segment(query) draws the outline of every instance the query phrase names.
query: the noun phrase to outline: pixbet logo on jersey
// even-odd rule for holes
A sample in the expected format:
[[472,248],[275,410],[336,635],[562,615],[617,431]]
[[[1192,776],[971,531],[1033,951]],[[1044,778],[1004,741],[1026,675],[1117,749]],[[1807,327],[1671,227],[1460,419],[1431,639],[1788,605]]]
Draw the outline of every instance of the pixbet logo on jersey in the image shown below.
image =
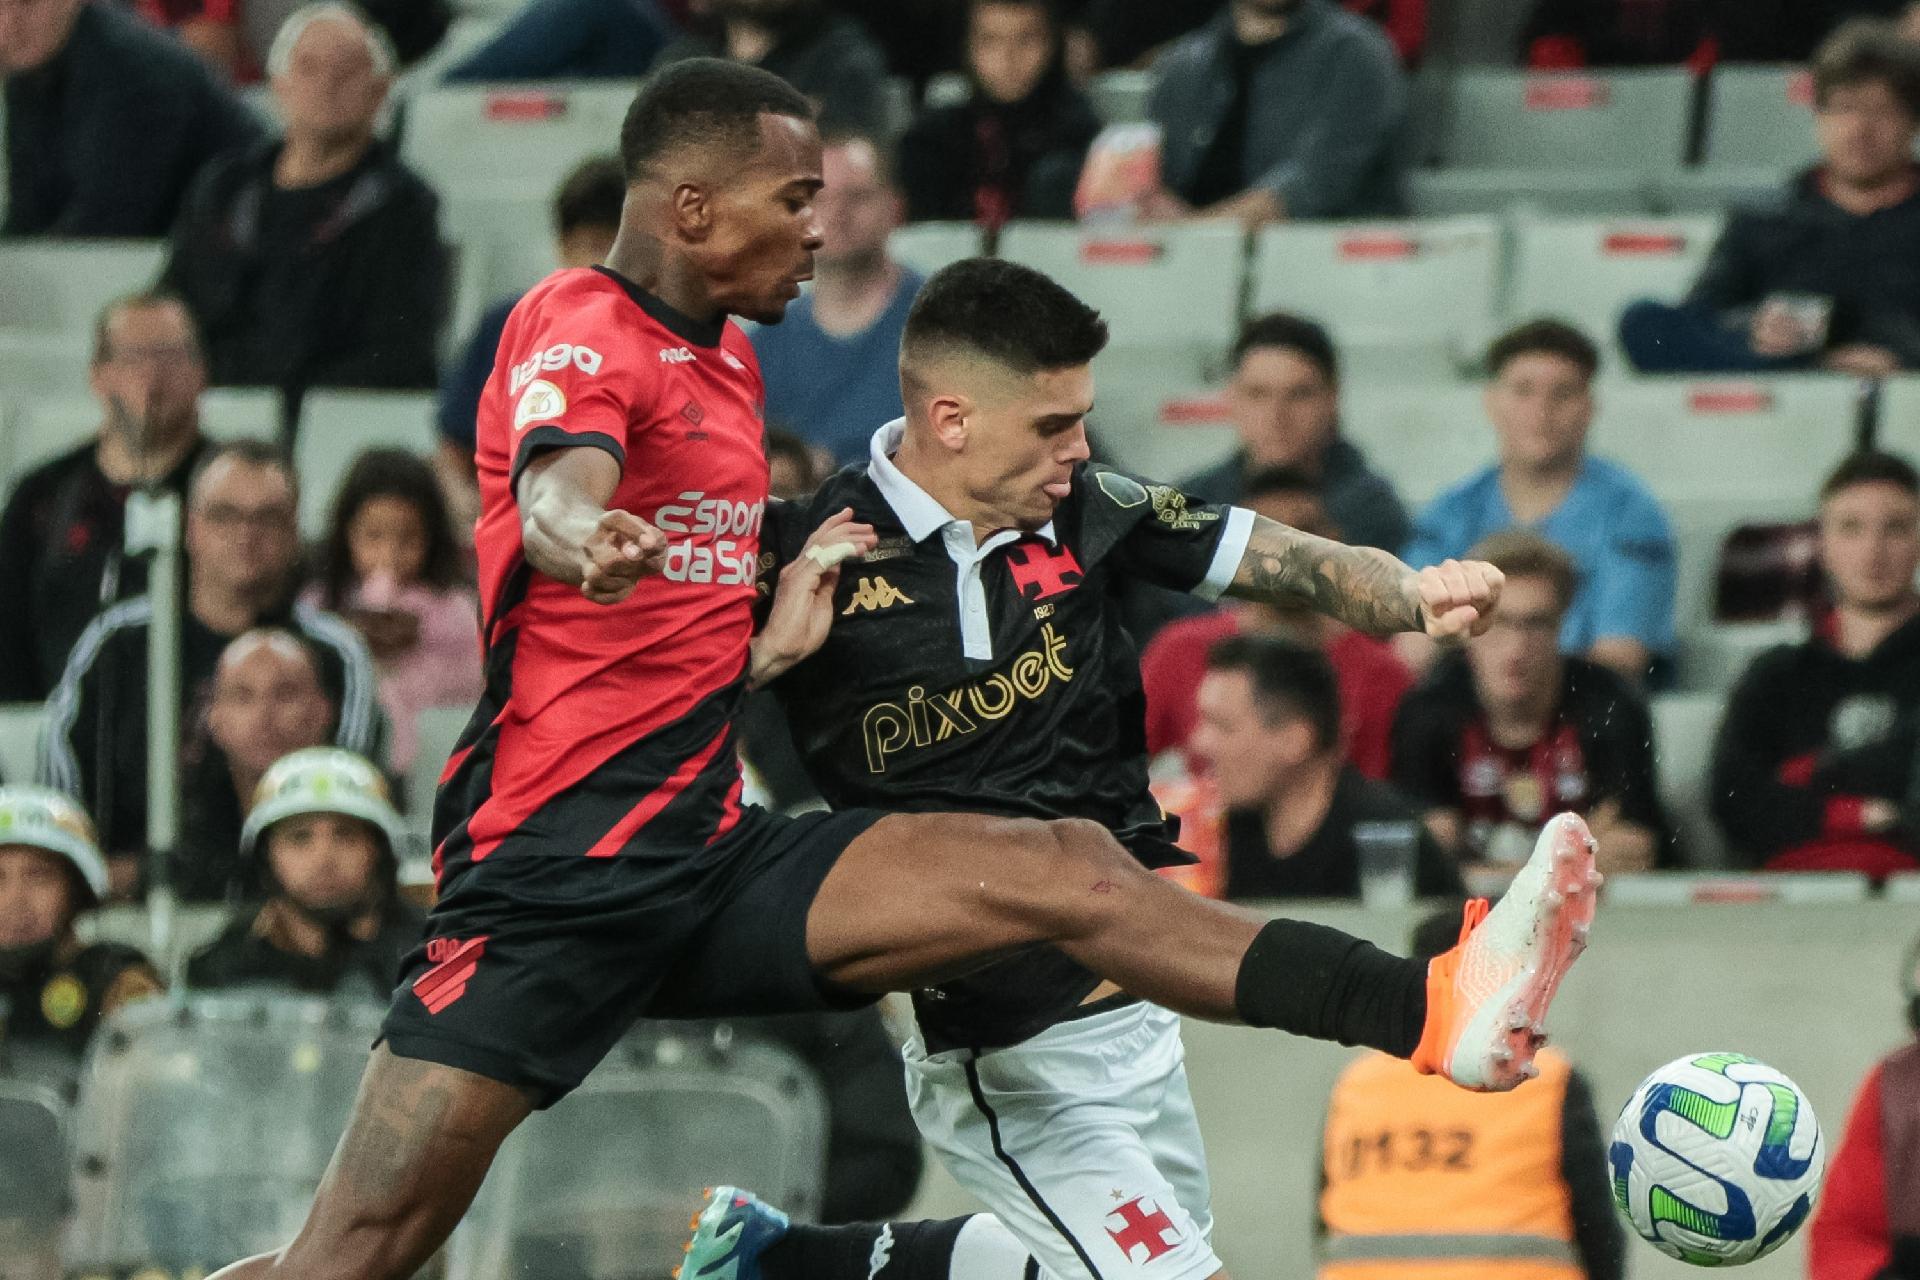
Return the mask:
[[554,372],[572,366],[588,376],[598,375],[603,363],[603,356],[591,348],[561,342],[533,355],[513,366],[510,376],[509,396],[515,395],[543,371]]
[[680,493],[676,501],[659,507],[651,521],[667,535],[686,535],[680,540],[670,540],[663,576],[672,581],[732,585],[751,585],[755,581],[757,540],[764,514],[764,502],[749,503],[709,497],[701,490]]

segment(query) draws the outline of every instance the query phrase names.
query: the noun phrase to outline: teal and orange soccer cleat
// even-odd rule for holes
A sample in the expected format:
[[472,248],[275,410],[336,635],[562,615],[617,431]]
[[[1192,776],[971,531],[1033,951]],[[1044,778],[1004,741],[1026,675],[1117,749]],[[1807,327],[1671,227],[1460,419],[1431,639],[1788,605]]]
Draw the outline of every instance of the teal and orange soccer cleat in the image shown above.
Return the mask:
[[757,1258],[786,1234],[790,1224],[786,1214],[766,1204],[747,1191],[721,1185],[708,1191],[705,1205],[690,1223],[691,1236],[681,1265],[672,1272],[674,1280],[762,1280]]

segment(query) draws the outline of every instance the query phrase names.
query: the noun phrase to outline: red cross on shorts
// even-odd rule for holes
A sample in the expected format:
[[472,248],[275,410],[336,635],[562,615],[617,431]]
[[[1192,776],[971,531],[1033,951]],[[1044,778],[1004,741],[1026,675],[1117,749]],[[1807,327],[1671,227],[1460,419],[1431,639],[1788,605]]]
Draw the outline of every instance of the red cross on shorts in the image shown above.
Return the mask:
[[[1036,541],[1022,541],[1009,549],[1008,561],[1014,584],[1024,594],[1041,601],[1070,590],[1082,580],[1083,572],[1071,550],[1063,545],[1055,549]],[[1035,592],[1029,592],[1029,587],[1038,588]]]
[[[1143,1197],[1135,1197],[1107,1215],[1108,1235],[1132,1263],[1134,1248],[1144,1248],[1147,1254],[1141,1262],[1150,1262],[1172,1251],[1179,1241],[1178,1229],[1169,1217],[1156,1206],[1149,1213],[1143,1206],[1151,1203]],[[1118,1230],[1112,1225],[1116,1218],[1121,1224]]]

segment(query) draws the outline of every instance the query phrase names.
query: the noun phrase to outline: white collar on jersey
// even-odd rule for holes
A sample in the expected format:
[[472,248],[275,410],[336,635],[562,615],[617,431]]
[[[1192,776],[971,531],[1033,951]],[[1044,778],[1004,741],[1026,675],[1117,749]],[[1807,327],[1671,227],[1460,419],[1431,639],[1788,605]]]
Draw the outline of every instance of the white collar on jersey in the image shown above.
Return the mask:
[[[870,475],[883,497],[899,518],[910,537],[917,543],[952,525],[962,525],[970,543],[973,537],[971,526],[957,518],[896,466],[891,455],[898,449],[905,432],[905,419],[901,418],[887,423],[874,434],[870,447]],[[1054,522],[1050,520],[1035,533],[1048,542],[1057,545]]]

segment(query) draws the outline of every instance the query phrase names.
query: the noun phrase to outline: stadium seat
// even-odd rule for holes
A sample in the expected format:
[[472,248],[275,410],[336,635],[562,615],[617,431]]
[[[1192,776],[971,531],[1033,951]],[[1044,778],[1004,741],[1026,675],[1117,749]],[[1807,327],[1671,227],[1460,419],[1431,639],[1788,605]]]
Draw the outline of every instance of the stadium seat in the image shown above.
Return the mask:
[[1683,164],[1695,83],[1688,71],[1677,69],[1555,72],[1467,69],[1455,76],[1441,152],[1446,167],[1628,173],[1663,172]]
[[1520,220],[1515,227],[1514,286],[1507,305],[1510,318],[1516,321],[1538,316],[1555,316],[1576,324],[1596,340],[1611,346],[1617,333],[1619,317],[1627,304],[1644,297],[1674,302],[1686,293],[1719,232],[1719,220],[1708,218],[1654,220]]
[[44,716],[43,703],[10,703],[0,705],[0,781],[9,784],[31,783],[35,780],[37,767],[37,745]]
[[1707,871],[1690,873],[1672,872],[1615,876],[1608,879],[1606,894],[1610,904],[1619,907],[1688,907],[1774,903],[1787,905],[1824,906],[1856,904],[1866,902],[1872,890],[1867,876],[1842,872],[1748,873]]
[[410,100],[400,149],[404,160],[438,190],[482,187],[535,199],[547,199],[566,173],[587,156],[616,152],[621,125],[636,90],[633,83],[620,81],[534,83],[482,86],[441,86],[420,93]]
[[550,1258],[566,1257],[569,1277],[652,1276],[658,1272],[633,1260],[678,1258],[687,1233],[688,1207],[698,1204],[703,1186],[748,1186],[805,1222],[816,1219],[824,1190],[828,1113],[819,1075],[786,1045],[740,1025],[643,1024],[618,1045],[562,1106],[536,1113],[508,1139],[447,1257],[446,1280],[507,1280],[552,1270]]
[[[1501,275],[1502,227],[1492,220],[1463,218],[1429,222],[1336,223],[1282,225],[1263,230],[1256,241],[1250,304],[1255,314],[1276,310],[1295,311],[1328,324],[1346,357],[1365,359],[1361,348],[1382,348],[1392,358],[1384,373],[1400,370],[1402,379],[1439,372],[1473,356],[1494,331]],[[1425,351],[1427,362],[1412,358]]]
[[99,310],[115,298],[151,287],[164,263],[165,243],[158,241],[67,241],[26,239],[0,243],[0,330],[13,329],[82,336],[88,341]]
[[200,404],[200,419],[203,432],[211,439],[223,441],[247,438],[278,440],[284,437],[282,418],[282,395],[277,389],[258,387],[211,389],[203,395]]
[[1810,73],[1797,66],[1749,66],[1716,66],[1708,86],[1708,109],[1703,164],[1714,166],[1739,166],[1785,170],[1811,165],[1820,158],[1813,125],[1813,87]]
[[1495,461],[1495,440],[1482,406],[1482,394],[1477,386],[1445,382],[1393,385],[1367,381],[1346,383],[1342,392],[1341,432],[1366,454],[1370,466],[1385,476],[1411,510],[1418,510],[1448,487]]
[[101,408],[83,390],[76,394],[45,397],[17,404],[7,438],[0,441],[0,459],[9,475],[17,477],[39,464],[78,445],[92,436],[101,424]]
[[941,221],[913,223],[896,229],[889,238],[888,249],[893,259],[924,275],[928,275],[953,262],[985,253],[981,228],[971,222]]
[[1678,858],[1683,865],[1703,868],[1727,866],[1724,842],[1709,812],[1707,791],[1713,745],[1724,711],[1724,700],[1717,694],[1663,694],[1651,700],[1656,756],[1655,761],[1661,801],[1675,833]]
[[91,336],[77,332],[48,332],[25,330],[4,330],[0,332],[0,400],[27,401],[49,393],[60,396],[86,394],[92,351]]
[[1890,877],[1885,884],[1884,893],[1888,901],[1911,904],[1920,904],[1920,872],[1909,872]]
[[405,786],[406,815],[410,826],[424,838],[429,828],[435,793],[442,773],[462,730],[473,713],[473,706],[425,707],[415,720],[418,746]]
[[1088,94],[1098,115],[1107,124],[1140,123],[1148,118],[1148,107],[1153,81],[1151,71],[1123,69],[1105,72],[1095,77],[1088,87]]
[[1776,198],[1791,177],[1791,168],[1784,166],[1707,166],[1673,172],[1657,178],[1653,200],[1654,211],[1663,215],[1682,216],[1704,215],[1720,216],[1739,207],[1757,204]]
[[1089,420],[1091,432],[1104,460],[1148,478],[1176,482],[1223,459],[1238,445],[1217,377],[1200,376],[1188,348],[1114,348],[1095,359],[1095,408]]
[[432,450],[436,439],[433,419],[435,399],[432,393],[332,390],[309,393],[303,403],[295,450],[295,465],[300,478],[300,529],[309,538],[321,537],[340,480],[358,456],[369,448],[403,448],[424,454]]
[[1003,229],[998,255],[1045,272],[1102,312],[1112,326],[1115,346],[1188,346],[1210,357],[1230,343],[1236,330],[1244,265],[1244,236],[1238,228],[1205,223],[1103,230],[1040,222],[1014,222]]
[[1920,374],[1906,374],[1887,379],[1883,385],[1874,442],[1879,447],[1896,453],[1920,465]]
[[1572,217],[1629,216],[1658,210],[1661,186],[1656,176],[1628,171],[1548,171],[1508,168],[1450,168],[1413,171],[1407,181],[1412,210],[1421,217],[1504,216],[1522,215]]

